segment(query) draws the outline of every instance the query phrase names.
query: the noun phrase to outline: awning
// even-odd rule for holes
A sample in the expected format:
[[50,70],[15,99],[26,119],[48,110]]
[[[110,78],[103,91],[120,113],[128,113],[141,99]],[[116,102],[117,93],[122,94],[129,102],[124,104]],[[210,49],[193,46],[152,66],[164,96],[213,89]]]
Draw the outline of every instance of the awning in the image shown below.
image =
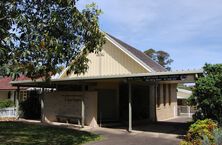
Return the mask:
[[13,81],[10,83],[14,86],[29,87],[56,87],[57,84],[66,83],[71,84],[69,83],[80,82],[90,82],[104,80],[120,80],[135,81],[160,82],[167,82],[178,83],[182,82],[185,83],[191,83],[195,81],[198,77],[198,76],[203,74],[203,70],[189,70],[187,71],[174,71],[162,72],[148,73],[130,74],[108,75],[100,76],[78,77],[69,78],[61,79],[51,79],[51,81],[47,82],[46,81],[41,79],[35,80],[27,80],[17,81]]

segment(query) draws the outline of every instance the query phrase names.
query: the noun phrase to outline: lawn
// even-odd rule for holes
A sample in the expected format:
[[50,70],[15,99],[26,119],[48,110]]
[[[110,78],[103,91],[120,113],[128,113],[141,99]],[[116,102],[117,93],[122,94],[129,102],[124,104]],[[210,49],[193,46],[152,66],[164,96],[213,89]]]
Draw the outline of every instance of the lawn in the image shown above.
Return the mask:
[[91,141],[99,140],[100,136],[93,134],[87,132],[70,129],[58,127],[46,126],[34,124],[30,124],[18,122],[0,122],[0,145],[77,145],[85,143]]

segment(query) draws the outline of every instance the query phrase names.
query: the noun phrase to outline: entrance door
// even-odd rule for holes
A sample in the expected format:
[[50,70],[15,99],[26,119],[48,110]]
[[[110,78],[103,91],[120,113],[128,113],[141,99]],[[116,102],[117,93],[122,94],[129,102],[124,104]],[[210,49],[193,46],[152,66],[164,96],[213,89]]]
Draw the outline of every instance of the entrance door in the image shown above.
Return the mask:
[[132,88],[132,99],[133,115],[133,120],[142,120],[149,119],[149,106],[150,108],[149,103],[149,87],[147,86],[137,85],[133,85]]
[[102,90],[98,91],[98,118],[100,122],[103,121],[103,122],[110,121],[116,121],[118,117],[118,108],[117,91],[115,90]]

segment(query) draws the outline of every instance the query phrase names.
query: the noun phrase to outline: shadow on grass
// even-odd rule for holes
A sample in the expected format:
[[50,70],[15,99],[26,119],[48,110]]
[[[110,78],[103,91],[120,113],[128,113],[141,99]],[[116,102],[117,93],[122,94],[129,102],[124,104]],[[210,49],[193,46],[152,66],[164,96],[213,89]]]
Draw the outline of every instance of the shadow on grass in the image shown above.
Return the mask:
[[29,124],[18,122],[0,122],[0,144],[5,145],[18,145],[16,144],[31,145],[76,145],[86,143],[86,142],[99,140],[101,138],[97,135],[93,134],[87,132],[70,129],[65,128],[48,126],[33,124]]

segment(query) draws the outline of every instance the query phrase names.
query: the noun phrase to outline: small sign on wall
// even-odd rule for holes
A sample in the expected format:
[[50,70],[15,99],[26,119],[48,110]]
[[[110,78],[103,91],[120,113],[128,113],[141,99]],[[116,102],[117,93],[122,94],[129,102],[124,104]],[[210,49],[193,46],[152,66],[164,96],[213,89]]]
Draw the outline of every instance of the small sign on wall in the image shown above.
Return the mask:
[[82,100],[82,96],[80,95],[62,95],[66,97],[63,98],[65,98],[65,102],[71,103],[72,102],[81,101]]

